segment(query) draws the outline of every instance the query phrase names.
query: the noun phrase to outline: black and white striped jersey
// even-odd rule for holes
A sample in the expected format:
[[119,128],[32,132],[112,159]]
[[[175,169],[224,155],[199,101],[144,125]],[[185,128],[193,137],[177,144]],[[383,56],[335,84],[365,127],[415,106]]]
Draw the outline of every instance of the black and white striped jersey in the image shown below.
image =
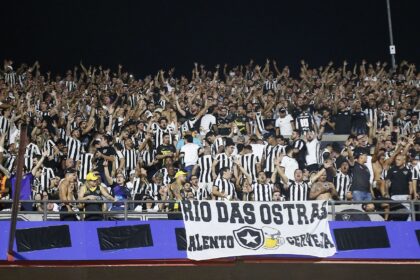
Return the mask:
[[202,183],[209,183],[213,181],[212,178],[212,159],[211,155],[204,155],[198,158],[198,165],[200,169],[199,182]]
[[273,184],[269,183],[263,184],[258,183],[254,183],[252,184],[252,188],[254,195],[254,201],[272,201],[273,189]]
[[199,200],[205,200],[209,199],[211,195],[210,195],[209,191],[205,188],[203,187],[201,187],[196,190],[192,189],[194,193],[196,199]]
[[378,110],[377,108],[373,108],[367,107],[363,110],[366,116],[367,120],[371,122],[372,124],[379,119],[378,118]]
[[10,120],[7,118],[3,116],[0,116],[0,133],[4,134],[4,133],[8,134],[10,129]]
[[419,165],[415,165],[414,167],[411,163],[407,163],[409,164],[406,164],[406,167],[411,170],[412,176],[411,180],[419,180],[419,177],[420,173],[419,175],[420,170],[419,169]]
[[25,167],[27,170],[31,170],[34,166],[33,165],[33,158],[36,156],[42,155],[41,154],[39,147],[35,144],[33,143],[29,143],[26,148],[25,151],[25,162],[24,160]]
[[333,180],[335,188],[338,194],[340,200],[346,200],[346,193],[350,190],[351,186],[351,181],[352,183],[351,177],[349,174],[345,174],[339,171],[338,171],[336,175]]
[[82,151],[82,145],[81,141],[75,138],[68,136],[67,135],[66,142],[67,142],[68,154],[67,156],[75,161],[77,161]]
[[265,128],[262,115],[261,112],[257,112],[256,115],[256,122],[255,120],[256,125],[256,129],[258,129],[259,133],[263,134],[265,129]]
[[9,153],[4,153],[4,164],[3,164],[6,169],[10,172],[12,172],[16,162],[17,156]]
[[158,184],[154,183],[148,183],[146,189],[146,194],[153,198],[153,200],[160,200],[161,197],[160,192],[159,192],[162,186]]
[[121,168],[120,164],[120,160],[124,158],[124,156],[122,152],[123,151],[116,150],[116,155],[114,163],[115,165],[115,170],[117,170]]
[[383,128],[390,125],[388,119],[389,116],[393,116],[393,114],[392,112],[380,111],[378,118],[378,126],[379,128]]
[[[236,192],[234,184],[230,181],[222,178],[219,176],[220,177],[216,179],[214,183],[214,187],[217,187],[217,190],[231,197],[232,198],[236,198]],[[223,198],[219,197],[218,196],[218,200],[223,200]]]
[[198,120],[194,117],[190,119],[185,121],[181,126],[181,132],[184,133],[191,130],[194,126],[197,121]]
[[72,91],[76,90],[77,86],[77,85],[74,81],[70,81],[68,80],[66,81],[65,82],[65,86],[68,91],[72,92]]
[[79,160],[80,164],[79,165],[78,176],[79,180],[83,181],[86,179],[86,175],[93,169],[93,165],[92,161],[94,156],[92,153],[82,153],[80,156]]
[[152,165],[156,155],[156,150],[148,149],[144,149],[140,154],[140,158],[143,163],[146,166],[144,167],[148,167]]
[[[158,170],[154,175],[154,176],[159,173],[161,173],[163,176],[162,184],[164,185],[168,185],[168,184],[172,183],[173,179],[169,174],[166,168],[162,168]],[[175,174],[178,170],[179,169],[175,169]]]
[[51,182],[50,180],[55,177],[54,172],[52,168],[43,167],[42,170],[40,180],[41,191],[46,191],[49,189]]
[[287,193],[288,191],[288,200],[291,201],[304,201],[308,200],[311,186],[311,183],[308,181],[303,181],[297,182],[293,180],[289,179]]
[[159,128],[161,127],[156,123],[154,123],[150,126],[152,126],[152,130],[154,135],[154,140],[155,148],[159,147],[163,142],[163,134],[167,133],[168,134],[170,135],[170,139],[169,144],[172,144],[173,142],[172,137],[171,130],[168,126],[166,129]]
[[134,108],[137,104],[140,98],[139,97],[138,93],[132,93],[132,94],[128,96],[128,100],[131,108]]
[[272,90],[274,91],[277,90],[277,81],[276,79],[272,79],[272,80],[267,79],[264,83],[264,87],[265,91]]
[[212,142],[211,149],[211,153],[213,158],[216,158],[217,153],[218,155],[219,148],[220,146],[224,146],[224,141],[222,137],[217,137],[213,143]]
[[6,83],[10,86],[12,86],[16,84],[16,76],[17,78],[16,72],[12,71],[11,71],[4,73],[4,79]]
[[44,145],[43,150],[47,151],[49,157],[54,155],[54,147],[56,146],[54,142],[50,139],[44,143]]
[[257,163],[261,160],[255,155],[250,153],[250,154],[241,155],[240,160],[242,166],[249,175],[251,175],[252,181],[254,184],[257,180],[257,175],[258,177],[257,170]]
[[275,168],[274,164],[275,160],[275,159],[280,153],[280,146],[265,145],[263,152],[264,163],[264,167],[263,171],[266,172],[274,172]]
[[218,163],[216,167],[217,168],[216,171],[219,172],[221,168],[228,167],[232,172],[233,170],[233,155],[229,156],[225,153],[221,153],[216,156],[216,161],[217,159]]
[[420,122],[418,122],[414,124],[410,121],[411,122],[407,122],[403,128],[403,134],[406,135],[411,133],[414,134],[420,131]]
[[293,142],[293,148],[300,150],[298,151],[301,152],[306,146],[306,145],[305,141],[301,140],[302,139],[297,139],[297,140]]
[[134,149],[129,149],[131,150],[125,149],[127,150],[123,150],[123,156],[125,160],[125,169],[127,173],[127,175],[130,171],[135,169],[137,164],[138,158],[138,152]]
[[139,194],[144,192],[145,184],[142,182],[140,177],[135,177],[133,181],[132,197],[135,197],[135,194]]

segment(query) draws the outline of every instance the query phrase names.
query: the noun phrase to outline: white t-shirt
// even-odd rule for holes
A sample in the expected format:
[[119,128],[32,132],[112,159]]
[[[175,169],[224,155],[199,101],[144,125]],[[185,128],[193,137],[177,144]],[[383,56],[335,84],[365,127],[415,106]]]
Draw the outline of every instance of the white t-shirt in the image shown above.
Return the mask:
[[291,135],[293,131],[293,130],[291,122],[293,121],[293,117],[289,114],[283,118],[279,118],[276,120],[275,127],[280,129],[280,134],[283,135]]
[[294,174],[295,170],[299,168],[298,162],[295,159],[288,156],[284,156],[281,162],[280,166],[285,168],[285,174],[289,180],[294,180]]
[[209,132],[212,125],[216,124],[216,117],[211,114],[206,114],[201,118],[200,127],[200,134],[204,136],[205,134]]
[[319,162],[320,146],[319,141],[315,138],[311,141],[306,142],[307,152],[306,159],[306,163],[307,165],[318,164]]
[[184,153],[184,160],[185,166],[195,165],[197,163],[198,159],[198,151],[200,147],[196,144],[192,143],[188,143],[181,147],[180,153]]
[[262,157],[265,145],[263,144],[250,144],[252,148],[253,154],[257,156],[260,160]]

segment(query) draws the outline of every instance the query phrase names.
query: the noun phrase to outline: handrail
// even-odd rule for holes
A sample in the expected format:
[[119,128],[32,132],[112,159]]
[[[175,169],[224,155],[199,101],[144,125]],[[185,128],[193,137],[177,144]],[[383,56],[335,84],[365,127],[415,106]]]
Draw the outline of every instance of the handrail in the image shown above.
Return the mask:
[[[21,200],[20,203],[41,203],[43,207],[42,212],[38,211],[23,211],[19,210],[19,214],[36,214],[43,215],[44,222],[48,219],[48,215],[70,214],[79,215],[83,221],[84,215],[95,215],[118,216],[123,215],[125,221],[127,220],[129,215],[159,214],[174,213],[179,213],[179,211],[163,211],[151,212],[143,210],[141,211],[136,211],[129,208],[129,204],[143,204],[147,203],[160,204],[172,204],[177,203],[180,201],[170,200],[124,200],[120,201],[102,200],[93,201],[91,200],[75,200],[71,201],[51,200]],[[377,214],[382,215],[396,213],[391,211],[364,211],[363,213],[352,211],[347,211],[344,213],[337,213],[336,206],[347,205],[379,204],[396,204],[409,205],[409,208],[405,214],[410,214],[411,221],[416,221],[416,215],[420,214],[420,206],[418,210],[414,209],[420,205],[420,201],[408,200],[385,200],[363,201],[339,201],[329,200],[328,203],[329,209],[328,214],[331,215],[331,220],[335,222],[337,214],[346,214],[350,215],[363,214],[368,215]],[[124,206],[122,210],[98,211],[83,211],[85,210],[71,212],[63,211],[48,211],[47,206],[50,203],[64,204],[62,203],[79,204],[81,203],[86,204],[120,204]],[[13,200],[0,200],[0,204],[12,204]],[[9,211],[0,211],[0,217],[12,213]]]

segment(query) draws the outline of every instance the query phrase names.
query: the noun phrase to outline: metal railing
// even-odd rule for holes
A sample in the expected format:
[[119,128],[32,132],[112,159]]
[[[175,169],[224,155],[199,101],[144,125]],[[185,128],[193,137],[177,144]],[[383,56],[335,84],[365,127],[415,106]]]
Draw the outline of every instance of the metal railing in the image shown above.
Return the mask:
[[[88,215],[103,215],[104,219],[117,219],[126,220],[140,216],[148,215],[149,216],[160,215],[161,220],[166,218],[161,214],[180,214],[181,208],[171,209],[167,206],[179,204],[179,201],[161,200],[126,200],[117,202],[108,200],[92,201],[87,201],[77,200],[71,201],[49,200],[21,200],[20,204],[37,204],[42,207],[42,211],[37,210],[27,211],[19,210],[17,215],[42,215],[42,220],[46,221],[53,217],[57,219],[57,215],[77,215],[81,221]],[[328,216],[330,221],[341,220],[346,220],[343,216],[348,218],[347,220],[351,220],[352,215],[368,217],[374,215],[383,217],[396,216],[402,217],[407,216],[406,220],[417,221],[420,216],[420,201],[408,200],[385,200],[363,201],[340,201],[328,200]],[[80,204],[98,204],[112,206],[119,206],[121,210],[93,211],[84,211]],[[60,207],[65,203],[71,204],[76,211],[49,211],[47,205],[51,203],[55,203]],[[143,208],[148,204],[155,204],[165,206],[165,208],[161,207],[154,207],[153,212]],[[6,219],[11,216],[11,211],[3,211],[0,211],[0,219]],[[11,205],[13,200],[0,200],[0,206]],[[141,211],[137,210],[134,206],[142,205]],[[369,209],[363,208],[368,207]]]
[[[361,201],[338,201],[330,200],[328,201],[330,220],[335,221],[338,215],[378,215],[383,216],[408,215],[407,219],[412,221],[416,221],[418,217],[415,216],[420,214],[420,201],[414,200],[383,200]],[[345,209],[341,212],[337,212],[337,208],[341,207],[344,206],[359,206],[363,212],[357,211]],[[367,210],[361,206],[369,207],[369,209]]]

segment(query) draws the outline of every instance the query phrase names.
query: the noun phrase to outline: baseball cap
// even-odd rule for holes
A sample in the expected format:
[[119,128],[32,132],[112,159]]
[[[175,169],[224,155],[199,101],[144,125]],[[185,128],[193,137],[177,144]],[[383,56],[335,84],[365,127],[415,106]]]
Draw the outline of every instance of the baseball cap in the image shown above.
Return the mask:
[[180,170],[175,174],[175,178],[176,178],[182,175],[186,175],[189,174],[181,170]]
[[75,173],[76,173],[76,170],[74,168],[70,168],[66,170],[66,174]]
[[281,107],[279,111],[282,112],[286,112],[287,111],[286,108],[282,107]]
[[363,150],[359,150],[355,152],[354,156],[357,160],[360,156],[365,155],[367,154],[363,151]]
[[94,181],[98,180],[99,177],[95,175],[94,174],[93,172],[89,172],[86,177],[86,180],[89,181]]
[[145,114],[147,119],[153,116],[153,113],[149,112],[151,111],[146,111]]

